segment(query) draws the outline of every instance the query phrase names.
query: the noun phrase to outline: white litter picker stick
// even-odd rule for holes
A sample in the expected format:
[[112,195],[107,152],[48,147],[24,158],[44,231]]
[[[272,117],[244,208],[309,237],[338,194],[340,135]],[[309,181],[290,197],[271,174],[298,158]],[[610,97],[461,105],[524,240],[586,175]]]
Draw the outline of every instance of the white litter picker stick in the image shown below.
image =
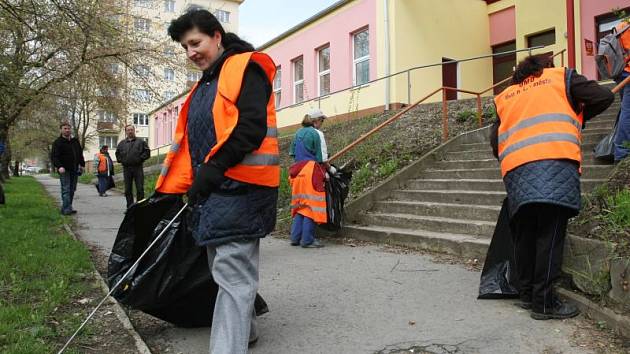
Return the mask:
[[134,271],[137,266],[142,259],[154,245],[160,240],[163,235],[170,227],[177,218],[178,218],[188,205],[187,202],[178,212],[162,231],[149,245],[132,266],[111,289],[108,293],[98,304],[64,345],[58,352],[58,354],[62,354],[83,328],[107,299],[122,283],[131,272]]

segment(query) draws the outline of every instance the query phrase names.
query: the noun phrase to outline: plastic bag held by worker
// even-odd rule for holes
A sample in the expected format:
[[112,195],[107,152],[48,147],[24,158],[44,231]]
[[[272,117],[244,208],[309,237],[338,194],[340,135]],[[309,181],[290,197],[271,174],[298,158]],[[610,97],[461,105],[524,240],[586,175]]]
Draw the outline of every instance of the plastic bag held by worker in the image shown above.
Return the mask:
[[602,139],[593,150],[595,158],[600,160],[605,161],[612,163],[614,160],[614,152],[615,148],[614,144],[614,140],[618,130],[618,125],[621,111],[619,111],[613,128],[611,132]]
[[327,223],[320,226],[331,231],[339,230],[343,225],[344,204],[349,192],[351,177],[352,179],[352,172],[344,169],[335,169],[335,172],[330,174],[330,178],[325,182],[327,217]]
[[[206,248],[196,246],[193,238],[188,232],[185,224],[187,219],[185,210],[177,219],[112,295],[122,304],[141,311],[181,327],[195,327],[210,326],[218,287],[213,280],[208,266]],[[150,198],[134,205],[127,210],[110,255],[108,269],[108,281],[110,288],[114,286],[184,205],[181,197],[170,195],[159,195]],[[258,315],[268,311],[267,306],[263,299],[257,295],[255,306]]]
[[510,222],[507,198],[503,203],[493,236],[489,247],[481,276],[478,299],[487,299],[510,298],[518,297],[517,277],[516,272],[514,254],[514,245],[512,235],[510,228]]

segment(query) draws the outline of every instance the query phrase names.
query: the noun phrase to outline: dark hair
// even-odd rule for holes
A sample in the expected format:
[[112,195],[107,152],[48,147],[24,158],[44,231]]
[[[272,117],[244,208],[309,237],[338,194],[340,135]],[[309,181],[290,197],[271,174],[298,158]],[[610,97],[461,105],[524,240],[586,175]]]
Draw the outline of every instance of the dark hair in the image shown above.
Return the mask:
[[108,145],[103,145],[100,150],[108,149]]
[[221,43],[226,50],[232,50],[236,52],[246,52],[255,50],[251,44],[243,40],[237,35],[230,32],[226,33],[223,27],[214,15],[207,10],[199,9],[192,9],[171,22],[168,29],[168,33],[172,40],[179,42],[186,32],[196,28],[201,32],[210,36],[214,36],[216,31],[220,33],[222,38]]
[[126,131],[128,127],[133,127],[135,131],[135,126],[132,124],[127,124],[126,126],[125,124],[124,130]]
[[70,123],[67,122],[67,121],[63,121],[65,122],[60,123],[59,128],[60,129],[65,126],[67,126],[71,128],[72,128],[70,124]]
[[544,68],[553,67],[553,63],[552,58],[550,54],[540,54],[538,55],[528,56],[519,63],[512,77],[512,84],[518,84],[522,82],[526,79],[531,76],[540,76]]

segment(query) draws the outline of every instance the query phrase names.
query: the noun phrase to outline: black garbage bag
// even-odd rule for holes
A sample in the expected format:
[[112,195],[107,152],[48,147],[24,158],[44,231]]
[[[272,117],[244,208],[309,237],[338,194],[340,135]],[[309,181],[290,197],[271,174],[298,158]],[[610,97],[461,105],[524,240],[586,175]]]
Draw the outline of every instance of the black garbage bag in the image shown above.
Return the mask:
[[[181,327],[201,327],[210,326],[218,288],[217,284],[213,281],[207,262],[206,248],[196,246],[193,238],[188,233],[185,223],[187,219],[185,210],[177,219],[112,295],[122,304],[141,311]],[[111,289],[122,277],[184,205],[180,196],[160,195],[149,198],[134,205],[128,209],[120,228],[109,258],[108,271],[108,284]],[[255,307],[258,316],[269,311],[262,297],[257,295]]]
[[515,298],[519,296],[514,255],[514,244],[510,227],[510,220],[507,197],[503,203],[491,242],[486,257],[481,276],[478,299]]
[[326,182],[325,186],[326,192],[327,220],[326,224],[320,225],[325,229],[331,231],[338,231],[343,225],[343,220],[344,204],[349,192],[352,175],[351,171],[344,169],[338,169],[334,174],[330,174],[330,178]]
[[621,111],[619,111],[613,128],[611,132],[602,139],[593,150],[595,158],[600,160],[605,161],[612,163],[614,160],[614,140],[616,133],[617,135],[619,119]]

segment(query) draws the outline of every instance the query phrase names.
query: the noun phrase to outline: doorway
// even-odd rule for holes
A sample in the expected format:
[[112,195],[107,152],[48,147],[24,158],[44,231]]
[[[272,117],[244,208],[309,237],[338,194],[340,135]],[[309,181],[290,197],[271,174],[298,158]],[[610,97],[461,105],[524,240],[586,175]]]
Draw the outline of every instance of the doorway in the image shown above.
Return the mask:
[[[516,65],[516,53],[513,52],[508,54],[498,55],[493,56],[493,85],[513,75],[513,72]],[[509,42],[493,46],[492,49],[493,54],[507,52],[516,50],[516,45],[515,41]],[[510,83],[509,81],[494,88],[494,94],[497,95],[507,87]]]
[[[457,63],[451,63],[447,64],[442,64],[442,86],[456,88],[458,88]],[[459,94],[455,91],[447,90],[446,95],[447,100],[456,100]],[[442,57],[442,63],[453,61],[455,60],[453,59]]]

